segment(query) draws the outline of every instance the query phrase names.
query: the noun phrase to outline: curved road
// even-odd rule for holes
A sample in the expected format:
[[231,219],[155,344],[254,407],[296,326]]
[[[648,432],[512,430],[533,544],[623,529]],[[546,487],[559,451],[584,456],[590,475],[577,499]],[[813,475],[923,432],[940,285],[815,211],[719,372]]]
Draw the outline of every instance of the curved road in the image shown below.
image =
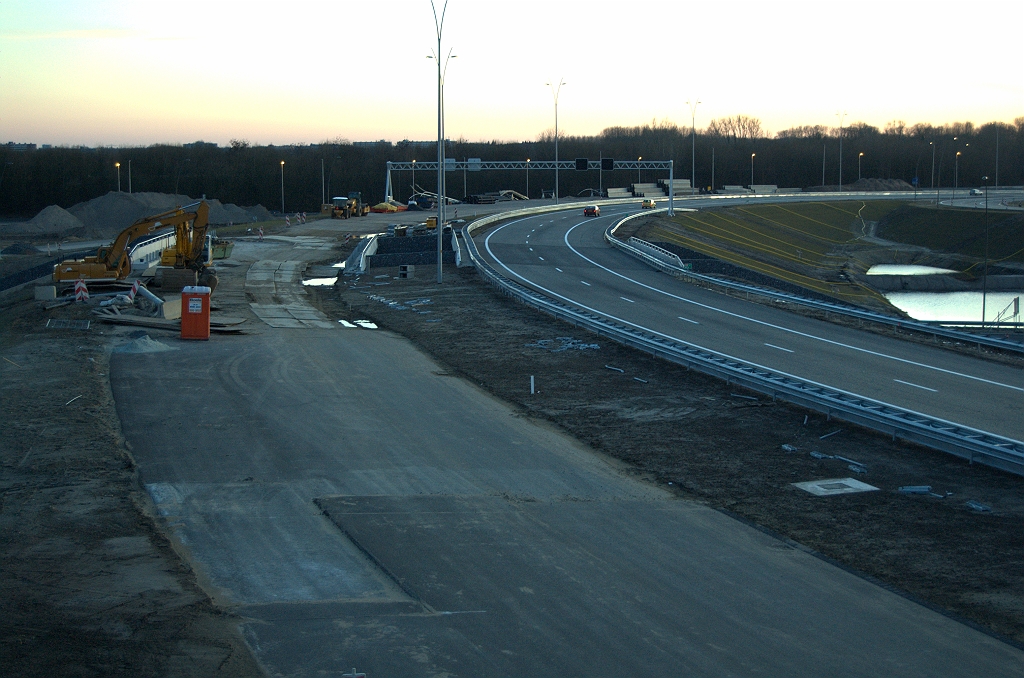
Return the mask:
[[[603,233],[610,223],[636,211],[635,204],[605,207],[600,218],[584,218],[581,208],[515,219],[477,237],[478,249],[502,273],[552,297],[616,321],[685,344],[720,353],[762,367],[892,405],[1024,442],[1024,371],[926,346],[827,323],[695,287],[653,270],[603,242]],[[685,202],[689,206],[708,206],[708,199]]]

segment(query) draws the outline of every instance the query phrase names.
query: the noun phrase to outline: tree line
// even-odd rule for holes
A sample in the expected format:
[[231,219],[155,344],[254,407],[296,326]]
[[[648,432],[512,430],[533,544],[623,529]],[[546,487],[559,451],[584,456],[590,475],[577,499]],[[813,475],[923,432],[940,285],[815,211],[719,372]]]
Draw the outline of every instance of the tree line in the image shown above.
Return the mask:
[[[62,147],[20,151],[0,145],[0,216],[28,218],[52,203],[65,207],[117,190],[120,171],[120,190],[185,194],[197,198],[204,195],[240,205],[262,204],[275,212],[282,209],[282,183],[285,212],[317,211],[322,198],[360,190],[371,205],[385,198],[387,161],[436,161],[436,143],[407,141],[357,144],[338,139],[310,145],[254,146],[240,139],[225,147],[207,143],[137,147]],[[692,161],[698,187],[751,184],[773,184],[791,189],[838,185],[840,174],[840,129],[833,127],[803,125],[768,136],[758,118],[740,115],[715,120],[699,131],[662,121],[631,127],[611,127],[594,136],[559,136],[558,159],[675,160],[675,178],[690,178]],[[982,185],[987,175],[989,185],[1024,185],[1024,116],[1010,124],[993,122],[977,126],[969,122],[938,126],[894,121],[880,128],[858,122],[842,128],[842,182],[850,185],[857,177],[917,181],[920,188]],[[479,158],[485,161],[554,159],[554,136],[550,131],[529,142],[472,142],[460,139],[446,141],[445,157],[458,159]],[[512,188],[526,194],[527,178],[523,171],[448,172],[448,194],[454,197]],[[591,189],[626,186],[638,181],[637,170],[559,172],[561,195],[570,196]],[[534,198],[555,187],[553,171],[529,171],[529,195]],[[412,192],[412,172],[392,172],[394,199],[404,201]],[[418,171],[414,182],[425,190],[436,191],[436,172]],[[648,183],[667,177],[667,173],[644,170],[638,180]]]

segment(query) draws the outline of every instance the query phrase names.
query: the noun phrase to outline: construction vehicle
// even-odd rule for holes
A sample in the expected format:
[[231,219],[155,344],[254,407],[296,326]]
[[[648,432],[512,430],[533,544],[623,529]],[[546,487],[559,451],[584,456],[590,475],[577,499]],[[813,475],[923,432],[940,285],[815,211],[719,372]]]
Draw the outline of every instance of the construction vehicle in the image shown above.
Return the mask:
[[370,212],[370,205],[362,201],[361,192],[355,191],[349,193],[347,197],[336,197],[332,198],[333,210],[332,208],[331,218],[340,219],[345,219],[356,216],[367,216]]
[[[206,266],[212,262],[212,238],[207,235],[209,207],[204,200],[178,209],[188,218],[179,220],[174,223],[175,233],[175,245],[162,251],[160,266],[183,270],[191,270],[197,272],[197,284],[210,287],[212,293],[218,281],[215,271]],[[185,212],[193,207],[195,211]]]
[[141,218],[120,233],[110,245],[99,248],[96,255],[79,260],[69,260],[55,265],[52,276],[55,283],[69,284],[81,279],[90,282],[111,282],[126,279],[133,269],[128,247],[138,239],[158,229],[171,227],[175,228],[176,244],[162,253],[161,263],[178,268],[196,270],[202,283],[213,288],[216,284],[216,275],[212,269],[207,269],[203,257],[209,207],[204,200],[191,205],[176,208],[160,214]]

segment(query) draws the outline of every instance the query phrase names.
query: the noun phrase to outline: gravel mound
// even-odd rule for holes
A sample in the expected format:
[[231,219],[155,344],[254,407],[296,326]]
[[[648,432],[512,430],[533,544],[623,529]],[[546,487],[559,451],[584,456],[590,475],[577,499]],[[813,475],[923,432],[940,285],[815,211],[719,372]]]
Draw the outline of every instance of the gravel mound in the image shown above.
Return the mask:
[[140,337],[114,348],[112,352],[119,353],[131,353],[133,354],[163,352],[177,349],[167,345],[153,339],[147,335]]
[[19,223],[7,224],[4,229],[4,235],[24,235],[36,237],[53,236],[59,237],[76,236],[81,235],[85,230],[84,224],[72,214],[56,205],[52,205],[45,208],[31,220]]
[[[128,193],[112,191],[105,195],[86,202],[77,204],[68,209],[66,213],[76,218],[84,228],[83,236],[91,238],[112,238],[137,220],[199,201],[186,195],[167,194],[150,192]],[[210,209],[209,221],[213,225],[269,220],[270,215],[261,205],[254,208],[242,208],[232,204],[224,204],[216,199],[207,199]],[[58,207],[52,206],[41,212],[40,216],[48,210],[62,210]]]

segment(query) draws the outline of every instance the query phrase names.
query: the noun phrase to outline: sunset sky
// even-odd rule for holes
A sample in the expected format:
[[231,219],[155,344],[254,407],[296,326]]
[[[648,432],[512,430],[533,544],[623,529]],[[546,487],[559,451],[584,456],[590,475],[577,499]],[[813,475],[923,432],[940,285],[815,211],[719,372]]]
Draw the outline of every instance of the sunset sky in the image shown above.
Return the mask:
[[[690,126],[689,100],[700,99],[695,123],[699,130],[712,119],[740,114],[758,117],[770,134],[796,125],[838,125],[837,112],[846,111],[845,125],[860,121],[881,127],[891,120],[928,123],[1010,121],[1024,114],[1024,79],[1019,48],[1024,2],[885,2],[677,1],[615,2],[450,0],[444,30],[444,50],[453,49],[445,86],[447,137],[474,140],[532,140],[555,126],[552,93],[545,83],[565,79],[559,101],[559,134],[595,134],[607,127],[665,121]],[[138,145],[246,139],[255,144],[315,143],[339,137],[354,141],[436,138],[436,65],[425,57],[437,46],[429,0],[295,0],[272,2],[257,0],[0,0],[0,140],[60,145]]]

